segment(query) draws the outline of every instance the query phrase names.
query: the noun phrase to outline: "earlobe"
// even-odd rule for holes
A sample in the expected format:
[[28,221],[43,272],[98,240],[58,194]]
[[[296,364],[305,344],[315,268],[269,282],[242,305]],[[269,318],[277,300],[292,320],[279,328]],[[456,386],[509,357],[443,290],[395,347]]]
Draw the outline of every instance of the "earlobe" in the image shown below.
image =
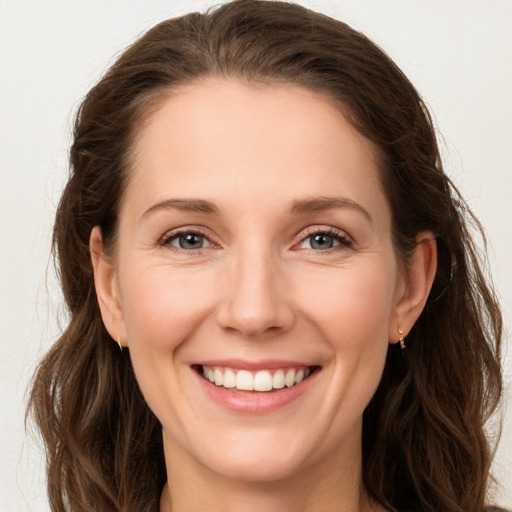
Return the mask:
[[115,266],[113,262],[106,253],[104,249],[101,230],[100,226],[95,226],[91,233],[89,245],[91,260],[93,269],[95,288],[104,325],[111,336],[114,340],[125,339],[125,331],[122,306],[118,292],[117,273]]
[[431,232],[420,232],[416,238],[416,246],[405,270],[405,285],[396,305],[396,319],[390,321],[389,332],[389,340],[392,342],[398,342],[400,338],[399,331],[401,329],[405,338],[423,310],[427,300],[435,277],[437,266],[437,246],[434,234]]

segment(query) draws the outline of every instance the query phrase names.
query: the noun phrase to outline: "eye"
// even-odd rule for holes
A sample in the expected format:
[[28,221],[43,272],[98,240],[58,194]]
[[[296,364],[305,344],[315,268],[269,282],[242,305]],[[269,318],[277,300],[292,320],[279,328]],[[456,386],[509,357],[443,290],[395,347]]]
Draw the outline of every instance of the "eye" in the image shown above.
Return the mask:
[[177,249],[185,250],[186,251],[203,249],[212,245],[210,241],[206,237],[206,236],[200,233],[192,231],[181,231],[183,232],[172,233],[168,235],[162,240],[161,245],[166,246],[171,246]]
[[316,234],[307,238],[306,241],[309,245],[311,249],[318,250],[322,250],[329,249],[340,243],[334,238],[335,237],[325,234]]
[[315,233],[308,233],[306,237],[300,242],[299,247],[303,249],[308,249],[316,251],[325,251],[339,247],[351,247],[353,244],[343,233],[331,228],[327,230],[323,229],[315,230]]

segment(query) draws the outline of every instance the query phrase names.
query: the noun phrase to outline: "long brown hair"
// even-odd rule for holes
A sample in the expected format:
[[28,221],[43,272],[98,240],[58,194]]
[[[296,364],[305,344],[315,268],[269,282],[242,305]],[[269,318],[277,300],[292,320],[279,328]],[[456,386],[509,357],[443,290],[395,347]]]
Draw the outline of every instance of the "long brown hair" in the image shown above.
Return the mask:
[[341,22],[293,4],[269,1],[237,0],[203,14],[196,13],[160,23],[127,49],[85,98],[77,114],[70,157],[71,173],[55,217],[54,244],[63,292],[70,314],[70,324],[36,371],[29,405],[46,443],[49,498],[53,512],[95,511],[156,512],[166,478],[160,426],[138,389],[127,350],[122,354],[103,327],[94,287],[88,244],[92,227],[100,225],[107,250],[115,245],[118,207],[127,179],[133,138],[144,119],[173,88],[210,77],[233,77],[249,82],[297,84],[320,93],[339,107],[341,113],[379,149],[382,183],[391,207],[396,252],[405,262],[414,247],[416,233],[426,229],[436,233],[440,263],[427,305],[409,336],[404,358],[397,346],[390,346],[382,381],[363,418],[363,485],[370,498],[392,510],[463,512],[483,510],[492,455],[483,426],[497,404],[502,390],[499,361],[502,324],[499,308],[472,238],[481,228],[443,170],[431,117],[416,90],[391,60],[368,38]]

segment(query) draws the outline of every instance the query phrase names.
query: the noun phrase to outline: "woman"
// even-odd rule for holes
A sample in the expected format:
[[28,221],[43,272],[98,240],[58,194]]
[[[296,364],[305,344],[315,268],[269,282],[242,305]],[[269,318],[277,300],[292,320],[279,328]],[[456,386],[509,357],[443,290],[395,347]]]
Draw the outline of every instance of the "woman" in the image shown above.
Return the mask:
[[475,221],[443,171],[429,114],[413,86],[381,50],[347,25],[297,6],[278,2],[239,0],[202,15],[194,14],[160,23],[129,48],[85,98],[77,116],[71,156],[72,171],[58,210],[53,236],[71,323],[36,372],[30,405],[47,445],[49,494],[52,510],[181,511],[209,510],[396,511],[484,511],[491,452],[482,427],[499,401],[501,317],[494,295],[481,270],[467,222]]

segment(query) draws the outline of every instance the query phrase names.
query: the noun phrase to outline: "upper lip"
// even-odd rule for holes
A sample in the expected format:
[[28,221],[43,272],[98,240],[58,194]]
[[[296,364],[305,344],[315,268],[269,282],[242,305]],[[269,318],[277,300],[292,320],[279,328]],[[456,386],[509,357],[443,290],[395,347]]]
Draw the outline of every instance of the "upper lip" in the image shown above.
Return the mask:
[[212,367],[224,367],[250,371],[265,370],[291,368],[310,367],[316,365],[309,363],[309,364],[302,361],[296,361],[280,359],[250,360],[252,361],[241,359],[217,359],[213,360],[204,360],[193,364],[198,365]]

